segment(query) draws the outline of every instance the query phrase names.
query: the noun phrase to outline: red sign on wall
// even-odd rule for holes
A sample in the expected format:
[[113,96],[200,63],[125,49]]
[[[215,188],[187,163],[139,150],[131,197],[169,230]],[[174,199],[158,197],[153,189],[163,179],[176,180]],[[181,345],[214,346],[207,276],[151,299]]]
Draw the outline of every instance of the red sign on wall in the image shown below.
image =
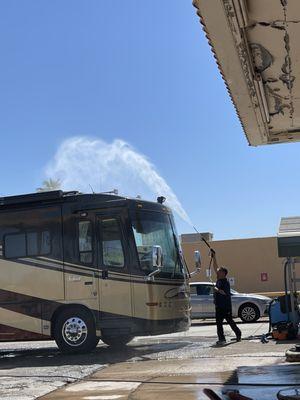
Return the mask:
[[264,272],[262,272],[261,275],[261,281],[263,282],[268,281],[268,273]]

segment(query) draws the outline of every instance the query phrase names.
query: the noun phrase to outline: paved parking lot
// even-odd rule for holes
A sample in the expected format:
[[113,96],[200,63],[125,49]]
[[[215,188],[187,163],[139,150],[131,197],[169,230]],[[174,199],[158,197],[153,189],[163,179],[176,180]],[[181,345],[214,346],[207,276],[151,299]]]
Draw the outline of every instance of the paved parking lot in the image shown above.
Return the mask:
[[[245,339],[240,344],[229,340],[233,338],[230,328],[226,326],[225,331],[228,336],[228,345],[221,348],[215,346],[216,334],[216,329],[213,322],[196,321],[188,332],[162,336],[137,338],[121,351],[112,349],[101,343],[93,353],[84,355],[63,355],[58,352],[54,342],[4,343],[0,344],[0,399],[14,399],[29,400],[48,394],[45,399],[63,398],[94,399],[114,398],[127,399],[127,394],[140,388],[145,379],[150,380],[157,390],[158,384],[162,385],[161,390],[165,393],[165,386],[162,382],[154,383],[153,379],[174,379],[192,382],[208,378],[218,383],[227,379],[233,369],[243,365],[250,367],[278,365],[284,361],[284,352],[291,344],[260,343],[259,336],[267,331],[268,327],[267,320],[253,324],[240,324]],[[149,389],[144,386],[146,397],[131,397],[150,399]],[[192,384],[185,389],[194,396]],[[59,392],[53,390],[67,385],[63,390]],[[88,389],[89,395],[81,393]],[[80,386],[68,385],[75,382]],[[115,391],[108,393],[108,387]],[[106,383],[113,378],[114,382]]]

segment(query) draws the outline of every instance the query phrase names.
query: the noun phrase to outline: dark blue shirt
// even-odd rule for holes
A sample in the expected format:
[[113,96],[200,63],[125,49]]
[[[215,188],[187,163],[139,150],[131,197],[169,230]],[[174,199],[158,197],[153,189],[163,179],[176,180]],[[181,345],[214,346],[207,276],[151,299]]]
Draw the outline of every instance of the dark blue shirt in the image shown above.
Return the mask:
[[218,279],[216,283],[216,287],[221,290],[225,291],[225,295],[218,292],[215,292],[215,303],[216,307],[228,310],[231,310],[231,297],[230,286],[229,281],[225,278],[221,279]]

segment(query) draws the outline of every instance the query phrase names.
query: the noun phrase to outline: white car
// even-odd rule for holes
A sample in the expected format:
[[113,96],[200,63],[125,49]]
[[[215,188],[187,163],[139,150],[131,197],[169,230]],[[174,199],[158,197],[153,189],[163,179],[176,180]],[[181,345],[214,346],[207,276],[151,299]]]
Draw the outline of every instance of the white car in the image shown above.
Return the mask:
[[[269,297],[253,294],[243,294],[231,289],[232,309],[233,318],[238,317],[244,322],[255,322],[262,316],[266,314],[271,299]],[[192,319],[198,319],[215,318],[214,292],[214,284],[209,282],[192,282],[190,285],[190,294],[192,310],[191,315]]]

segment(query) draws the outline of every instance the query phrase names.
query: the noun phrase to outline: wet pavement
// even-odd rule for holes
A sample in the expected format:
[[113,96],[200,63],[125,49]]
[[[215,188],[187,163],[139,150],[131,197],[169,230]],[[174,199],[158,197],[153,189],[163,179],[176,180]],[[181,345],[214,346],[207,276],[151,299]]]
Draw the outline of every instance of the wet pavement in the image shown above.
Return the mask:
[[203,393],[203,388],[211,388],[223,398],[228,391],[237,391],[241,394],[259,400],[276,399],[277,391],[296,386],[300,383],[300,365],[274,364],[274,359],[266,358],[251,366],[243,366],[239,364],[248,362],[246,358],[242,357],[233,361],[224,362],[221,358],[207,360],[203,359],[194,363],[189,361],[179,362],[169,360],[158,362],[153,361],[130,363],[122,363],[105,369],[92,375],[89,379],[66,387],[62,390],[54,392],[42,398],[46,400],[62,399],[89,400],[101,400],[118,399],[143,400],[154,399],[158,400],[185,399],[190,400],[207,399]]
[[[200,323],[196,324],[186,333],[153,337],[137,338],[121,351],[112,349],[105,345],[99,345],[93,353],[85,355],[61,355],[53,342],[7,343],[0,344],[0,398],[28,400],[39,398],[44,400],[63,399],[108,400],[165,399],[207,399],[202,392],[204,387],[214,388],[225,400],[225,391],[233,387],[243,394],[256,399],[275,399],[278,390],[300,384],[300,365],[285,363],[285,349],[291,348],[291,344],[270,342],[266,344],[260,343],[259,336],[267,330],[267,323],[241,324],[244,340],[238,343],[229,340],[226,346],[217,348],[214,344],[216,337],[214,324]],[[230,336],[231,330],[226,326],[225,331]]]

